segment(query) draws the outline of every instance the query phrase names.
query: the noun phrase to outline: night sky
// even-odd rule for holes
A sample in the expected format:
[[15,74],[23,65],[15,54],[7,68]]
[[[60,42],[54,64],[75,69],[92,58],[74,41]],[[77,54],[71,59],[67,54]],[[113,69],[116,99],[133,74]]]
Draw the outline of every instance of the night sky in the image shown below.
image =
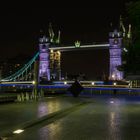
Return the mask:
[[[18,55],[23,54],[32,57],[38,49],[38,39],[41,29],[48,35],[48,26],[50,22],[51,22],[56,33],[60,28],[61,32],[61,44],[66,45],[73,45],[75,40],[80,40],[82,44],[90,44],[96,42],[108,42],[108,33],[110,30],[110,23],[117,27],[118,22],[120,14],[123,14],[124,10],[124,1],[120,0],[110,2],[106,1],[104,2],[100,0],[88,4],[84,3],[80,4],[76,3],[45,3],[41,2],[37,3],[29,3],[31,4],[26,3],[17,5],[12,3],[12,5],[6,4],[1,8],[0,13],[0,19],[1,23],[0,30],[0,60],[16,57]],[[104,53],[99,50],[93,52],[94,57],[93,58],[101,59],[103,55],[108,56],[107,52]],[[66,63],[71,60],[70,56],[66,58],[66,55],[70,55],[70,53],[65,53],[64,56],[67,61],[65,60],[64,64],[63,64],[66,69],[70,68]],[[78,54],[76,59],[80,58],[80,53],[74,52]],[[101,62],[101,66],[105,60]],[[93,65],[97,63],[93,61]],[[87,60],[91,59],[90,56]],[[88,51],[85,52],[88,54]],[[93,68],[93,66],[89,67]],[[83,57],[84,53],[82,56]],[[63,70],[66,71],[68,70]]]

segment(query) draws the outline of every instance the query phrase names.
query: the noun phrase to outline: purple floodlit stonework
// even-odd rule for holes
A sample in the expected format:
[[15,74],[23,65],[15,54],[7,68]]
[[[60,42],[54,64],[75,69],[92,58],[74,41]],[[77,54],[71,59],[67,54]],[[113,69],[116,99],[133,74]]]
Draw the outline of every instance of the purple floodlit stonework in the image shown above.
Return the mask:
[[42,38],[40,38],[39,42],[40,40],[39,49],[40,53],[39,54],[39,81],[43,80],[46,81],[50,81],[50,73],[49,62],[50,64],[49,56],[49,52],[50,54],[49,49],[49,45],[48,40],[45,36]]
[[[60,68],[61,62],[61,52],[59,51],[54,51],[52,48],[51,50],[49,49],[50,45],[49,39],[44,36],[45,37],[40,38],[39,51],[40,51],[39,56],[39,82],[42,81],[49,81],[52,79],[57,80],[61,80],[61,66]],[[109,71],[110,69],[109,75],[109,79],[112,80],[122,80],[123,78],[123,72],[118,70],[118,66],[121,66],[122,64],[122,33],[115,30],[114,32],[110,32],[109,37],[110,37],[109,40],[110,47],[109,45],[110,60],[110,64]]]
[[115,31],[110,33],[110,37],[109,41],[110,45],[109,51],[110,55],[110,74],[109,76],[110,80],[122,80],[123,78],[123,72],[120,71],[116,68],[121,65],[122,65],[122,41],[121,33],[116,31],[115,29]]

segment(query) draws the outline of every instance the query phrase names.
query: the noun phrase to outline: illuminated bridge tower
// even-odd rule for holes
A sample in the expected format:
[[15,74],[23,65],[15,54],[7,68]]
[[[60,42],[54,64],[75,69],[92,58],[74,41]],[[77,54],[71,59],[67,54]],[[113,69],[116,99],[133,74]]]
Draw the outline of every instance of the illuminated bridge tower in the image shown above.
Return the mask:
[[60,51],[56,51],[55,54],[55,70],[56,76],[56,80],[61,80],[61,52]]
[[44,36],[43,37],[39,39],[39,82],[51,81],[50,80],[50,53],[49,48],[50,44],[49,39]]
[[59,51],[50,50],[50,65],[51,79],[54,80],[61,80],[61,52]]
[[56,47],[57,49],[57,47],[60,43],[60,31],[58,31],[58,35],[56,36],[54,33],[51,23],[49,25],[49,36],[51,44],[50,49],[50,74],[51,80],[61,80],[61,53],[60,51],[51,49],[51,47]]
[[109,39],[110,49],[109,47],[110,59],[110,68],[109,79],[112,80],[122,80],[123,78],[123,72],[118,70],[117,67],[121,65],[122,65],[122,35],[120,31],[119,33],[116,29],[114,32],[110,32],[109,37],[110,37]]

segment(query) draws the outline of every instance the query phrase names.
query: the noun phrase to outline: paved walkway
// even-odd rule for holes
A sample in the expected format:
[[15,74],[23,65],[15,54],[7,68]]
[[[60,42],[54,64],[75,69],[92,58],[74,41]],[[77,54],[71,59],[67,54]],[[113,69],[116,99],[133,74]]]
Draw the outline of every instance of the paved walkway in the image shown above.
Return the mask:
[[[20,134],[15,135],[10,138],[12,140],[139,140],[140,138],[140,132],[139,134],[140,126],[140,100],[136,98],[127,98],[127,100],[124,96],[123,98],[113,97],[108,98],[104,97],[82,98],[62,97],[63,98],[58,97],[60,98],[55,98],[56,102],[58,102],[62,105],[60,109],[67,107],[73,106],[77,103],[84,102],[88,101],[87,102],[91,101],[90,103],[64,116],[59,118],[59,119],[54,117],[54,121],[50,122],[49,124],[47,119],[41,123],[27,129],[22,133]],[[51,102],[54,100],[52,99],[49,101]],[[57,109],[53,111],[58,111]]]
[[16,103],[0,104],[0,136],[1,136],[6,132],[15,128],[18,126],[34,119],[40,118],[51,113],[67,108],[72,106],[80,102],[80,100],[73,100],[73,98],[68,98],[66,101],[64,96],[62,99],[61,97],[48,97],[44,99],[39,101],[32,101]]

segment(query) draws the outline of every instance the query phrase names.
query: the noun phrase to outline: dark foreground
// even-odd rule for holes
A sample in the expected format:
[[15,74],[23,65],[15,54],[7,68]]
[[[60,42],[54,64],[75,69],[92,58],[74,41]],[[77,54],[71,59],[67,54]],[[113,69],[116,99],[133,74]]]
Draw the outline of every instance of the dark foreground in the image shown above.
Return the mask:
[[[8,139],[15,140],[140,140],[140,97],[135,96],[126,96],[118,97],[113,95],[111,96],[102,96],[82,97],[74,98],[69,96],[61,97],[46,98],[42,101],[38,101],[18,103],[13,103],[0,105],[0,135]],[[25,130],[20,134],[13,134],[12,132],[16,129],[20,129],[21,128]],[[44,117],[41,122],[37,121],[42,118]],[[50,114],[52,115],[47,118]]]

